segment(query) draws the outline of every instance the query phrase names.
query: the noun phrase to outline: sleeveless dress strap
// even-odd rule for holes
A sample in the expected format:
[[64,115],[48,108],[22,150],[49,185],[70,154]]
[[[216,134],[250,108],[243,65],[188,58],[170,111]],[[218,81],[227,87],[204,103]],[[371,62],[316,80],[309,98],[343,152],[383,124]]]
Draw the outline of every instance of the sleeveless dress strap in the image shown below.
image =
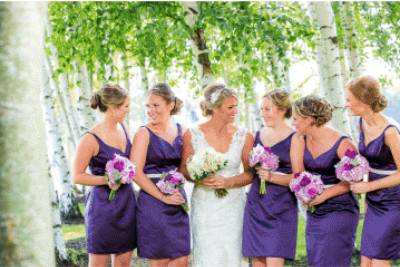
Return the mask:
[[98,143],[104,143],[100,137],[96,134],[92,132],[88,131],[85,133],[92,134],[90,135],[94,136]]
[[125,127],[123,123],[120,123],[125,134],[127,141],[129,141],[129,137]]
[[386,127],[385,128],[383,131],[383,135],[386,131],[386,130],[393,127],[400,133],[400,130],[399,129],[396,125],[390,124]]
[[179,123],[175,124],[177,125],[178,135],[178,136],[182,136],[182,127]]

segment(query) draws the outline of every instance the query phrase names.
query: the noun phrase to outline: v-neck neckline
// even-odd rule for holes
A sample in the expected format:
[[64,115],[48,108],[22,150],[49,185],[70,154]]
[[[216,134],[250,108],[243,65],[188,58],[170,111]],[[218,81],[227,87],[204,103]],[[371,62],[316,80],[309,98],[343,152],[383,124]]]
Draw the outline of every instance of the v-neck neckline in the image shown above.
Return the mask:
[[318,159],[332,150],[338,143],[339,142],[344,138],[346,137],[342,136],[340,137],[339,137],[337,141],[327,150],[323,152],[317,156],[314,157],[311,152],[308,148],[306,140],[305,141],[305,148],[310,155],[313,161],[314,161]]
[[360,129],[362,137],[362,143],[366,150],[370,145],[370,144],[376,141],[381,138],[384,134],[387,128],[391,126],[392,124],[389,123],[382,131],[378,136],[372,139],[366,145],[366,140],[363,127],[363,122],[361,118],[360,123]]
[[[269,147],[271,148],[276,146],[290,138],[295,132],[294,130],[293,132],[292,132],[287,136],[274,144],[274,145],[270,146],[266,146]],[[261,139],[261,132],[259,132],[259,143],[263,146],[265,147],[266,145],[265,146]]]
[[167,141],[167,140],[162,137],[158,135],[152,130],[149,127],[145,126],[149,131],[159,139],[166,143],[172,147],[176,143],[177,139],[180,135],[179,132],[179,128],[176,130],[178,130],[178,134],[177,135],[173,140],[171,143]]
[[205,136],[204,132],[198,127],[199,128],[197,128],[207,145],[212,148],[217,152],[225,155],[229,153],[231,149],[234,139],[239,130],[238,128],[232,135],[230,143],[228,147],[227,151],[223,152],[219,151],[212,146],[208,141]]

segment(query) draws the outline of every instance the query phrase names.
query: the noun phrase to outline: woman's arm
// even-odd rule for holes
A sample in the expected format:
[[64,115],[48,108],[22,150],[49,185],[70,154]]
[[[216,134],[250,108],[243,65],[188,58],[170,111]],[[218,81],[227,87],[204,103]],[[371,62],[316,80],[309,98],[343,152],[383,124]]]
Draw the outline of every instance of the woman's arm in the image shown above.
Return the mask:
[[[347,182],[342,181],[335,185],[331,187],[327,188],[319,195],[312,200],[309,204],[311,206],[320,204],[329,199],[346,193],[349,192],[350,188],[350,184]],[[345,138],[347,139],[342,140],[338,148],[337,153],[337,154],[339,158],[343,158],[345,154],[345,151],[349,149],[356,151],[357,151],[356,147],[355,146],[350,140],[350,139]]]
[[192,181],[193,181],[190,177],[190,176],[187,170],[187,162],[188,160],[193,154],[194,153],[191,140],[192,140],[191,132],[188,129],[183,135],[183,139],[182,156],[181,163],[179,169],[180,172],[184,175],[187,180]]
[[251,183],[253,178],[253,175],[249,166],[249,154],[251,151],[253,146],[254,140],[253,136],[247,132],[245,139],[245,143],[243,147],[241,157],[243,165],[244,172],[238,175],[234,176],[228,178],[220,176],[212,176],[208,177],[206,182],[209,187],[218,189],[229,188],[241,187]]
[[351,188],[353,192],[358,193],[365,193],[378,190],[395,186],[400,184],[400,174],[399,170],[400,164],[400,135],[396,128],[392,127],[385,132],[385,144],[389,147],[394,159],[397,168],[397,172],[391,175],[389,175],[384,178],[373,181],[367,182],[361,182],[352,184]]
[[86,173],[86,170],[92,157],[96,155],[99,150],[99,146],[94,136],[90,134],[85,134],[81,139],[78,145],[74,156],[72,170],[72,177],[73,183],[77,184],[93,186],[100,185],[106,185],[107,181],[106,176],[93,175]]
[[142,190],[151,195],[155,198],[167,204],[178,205],[183,204],[185,201],[179,192],[172,195],[164,195],[156,186],[146,175],[143,171],[147,154],[148,147],[149,143],[149,134],[146,128],[142,127],[137,132],[134,137],[132,144],[132,148],[130,154],[130,160],[135,163],[136,169],[136,175],[134,181],[140,186]]

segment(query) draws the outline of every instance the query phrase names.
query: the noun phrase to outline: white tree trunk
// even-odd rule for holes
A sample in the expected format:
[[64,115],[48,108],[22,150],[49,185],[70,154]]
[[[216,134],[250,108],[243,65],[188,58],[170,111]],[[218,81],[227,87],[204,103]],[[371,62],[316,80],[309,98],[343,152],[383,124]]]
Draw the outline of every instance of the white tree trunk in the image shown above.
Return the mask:
[[[59,202],[56,191],[54,187],[53,182],[51,179],[51,168],[48,169],[48,174],[50,182],[49,190],[51,198],[51,205],[53,218],[52,223],[53,221],[53,233],[55,244],[56,259],[57,263],[64,263],[68,262],[68,254],[63,236],[62,225],[60,211],[59,206]],[[50,168],[50,163],[49,166]]]
[[44,128],[39,98],[41,61],[43,57],[44,29],[43,19],[46,13],[47,5],[43,3],[33,3],[1,2],[0,7],[0,79],[2,83],[0,90],[0,223],[0,266],[14,267],[25,266],[36,266],[40,267],[55,266],[53,239],[51,228],[51,213],[49,191],[49,179],[47,179]]
[[359,76],[365,71],[363,67],[362,62],[360,55],[360,49],[357,44],[357,33],[355,29],[354,20],[354,9],[353,5],[356,3],[346,2],[342,2],[343,11],[343,20],[345,43],[346,47],[346,51],[349,67],[349,79]]
[[326,98],[336,107],[333,115],[332,124],[334,127],[346,133],[350,133],[350,127],[347,113],[344,107],[344,94],[343,83],[341,77],[341,68],[340,63],[338,41],[334,15],[330,2],[310,2],[309,5],[311,15],[315,26],[319,33],[317,41],[317,48],[318,62],[320,73],[322,90]]
[[52,176],[54,180],[60,201],[60,210],[63,221],[74,220],[72,219],[82,218],[78,205],[73,195],[73,191],[68,163],[64,149],[62,139],[59,123],[57,119],[55,107],[55,98],[54,91],[51,86],[49,75],[49,69],[45,61],[45,64],[42,69],[42,90],[41,95],[44,118],[47,135],[46,137],[47,143],[47,149]]
[[194,58],[193,62],[196,64],[198,70],[200,83],[202,87],[206,86],[210,83],[215,80],[215,78],[211,70],[211,63],[209,57],[209,52],[207,47],[205,38],[204,33],[204,29],[195,29],[196,22],[198,21],[200,13],[198,2],[194,1],[190,2],[181,2],[186,12],[185,17],[185,21],[187,25],[191,30],[192,38],[192,42],[191,42]]
[[80,86],[75,87],[77,99],[77,112],[79,124],[79,130],[80,136],[89,130],[95,123],[95,117],[90,107],[90,100],[92,92],[91,84],[89,74],[85,65],[81,66],[78,74],[78,78],[80,82]]

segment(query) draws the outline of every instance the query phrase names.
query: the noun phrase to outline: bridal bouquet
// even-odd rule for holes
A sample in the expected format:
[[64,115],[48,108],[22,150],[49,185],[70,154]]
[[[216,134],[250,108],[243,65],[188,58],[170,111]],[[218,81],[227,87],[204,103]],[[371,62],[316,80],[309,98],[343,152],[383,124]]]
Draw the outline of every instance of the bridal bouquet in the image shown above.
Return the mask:
[[[224,154],[220,153],[209,147],[201,150],[195,153],[189,160],[187,165],[187,169],[191,177],[198,183],[207,177],[214,174],[222,169],[226,166],[228,162],[225,158]],[[219,199],[227,195],[228,191],[225,189],[216,189],[215,194]]]
[[[294,177],[289,184],[290,189],[294,193],[298,200],[305,204],[309,202],[318,195],[322,193],[324,189],[324,185],[321,179],[321,175],[314,175],[305,171],[300,173],[296,173]],[[311,207],[311,212],[314,212],[315,207]]]
[[[134,177],[136,173],[135,170],[135,166],[128,158],[121,156],[117,154],[114,154],[112,159],[107,162],[105,168],[106,172],[106,176],[110,184],[113,185],[128,184],[132,182]],[[115,198],[116,190],[112,189],[109,195],[109,199],[110,201]]]
[[[170,194],[171,195],[175,193],[177,189],[183,188],[185,180],[184,176],[179,172],[175,169],[163,174],[161,178],[156,184],[160,191],[166,194]],[[185,203],[181,205],[185,212],[189,212],[189,207],[187,203]]]
[[[256,168],[260,167],[266,170],[271,171],[275,171],[279,166],[279,157],[272,152],[271,148],[262,146],[263,145],[258,144],[257,146],[253,148],[250,154],[250,158],[249,161],[250,167],[254,167]],[[266,194],[266,184],[265,180],[261,179],[259,194],[262,195]]]
[[343,158],[335,166],[336,175],[339,180],[349,182],[358,182],[362,181],[364,176],[368,174],[370,169],[368,161],[356,151],[349,149],[347,149]]

